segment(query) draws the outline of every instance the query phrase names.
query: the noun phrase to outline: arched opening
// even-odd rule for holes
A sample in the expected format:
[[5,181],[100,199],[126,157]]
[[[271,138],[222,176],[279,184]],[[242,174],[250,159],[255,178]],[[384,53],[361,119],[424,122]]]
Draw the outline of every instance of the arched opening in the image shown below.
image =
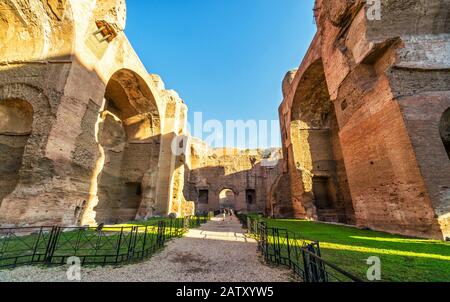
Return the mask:
[[103,165],[97,180],[97,189],[98,203],[95,209],[96,215],[95,219],[97,223],[119,223],[134,220],[144,199],[149,196],[155,196],[155,192],[149,192],[156,189],[156,184],[149,181],[156,181],[155,177],[148,177],[157,173],[160,149],[160,119],[155,100],[144,80],[132,71],[122,70],[113,75],[106,88],[104,110],[100,113],[98,129],[98,140],[103,158]]
[[450,160],[450,108],[449,108],[443,113],[439,126],[440,135],[444,145],[446,151],[449,158]]
[[236,197],[234,191],[230,189],[223,189],[219,194],[219,201],[220,209],[227,209],[225,208],[235,209],[235,208]]
[[33,118],[33,108],[28,102],[18,99],[7,99],[0,102],[0,204],[6,196],[13,192],[19,180],[19,171],[22,166],[24,151],[32,130]]
[[349,223],[353,222],[354,211],[347,179],[344,162],[339,139],[339,128],[334,107],[329,96],[322,61],[318,60],[312,64],[303,76],[297,88],[291,112],[291,124],[290,129],[294,160],[298,175],[298,180],[303,185],[295,185],[294,188],[302,188],[302,202],[308,215],[323,221]]

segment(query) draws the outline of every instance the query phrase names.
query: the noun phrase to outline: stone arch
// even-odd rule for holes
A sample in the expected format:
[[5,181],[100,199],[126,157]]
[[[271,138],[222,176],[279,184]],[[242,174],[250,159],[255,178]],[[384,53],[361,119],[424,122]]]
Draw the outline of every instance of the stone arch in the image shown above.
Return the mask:
[[51,109],[48,100],[40,90],[29,85],[16,83],[7,85],[0,87],[0,200],[0,204],[5,215],[8,215],[9,211],[16,208],[14,204],[6,201],[8,198],[22,182],[40,182],[48,176],[44,173],[35,172],[47,164],[45,157],[45,149],[52,119]]
[[31,134],[33,119],[33,108],[29,102],[19,99],[7,99],[0,102],[0,189],[0,204],[4,197],[13,192],[19,181],[19,171],[22,165],[23,158],[25,147]]
[[[136,72],[126,69],[121,69],[113,74],[106,86],[103,105],[99,116],[96,135],[101,156],[97,165],[99,171],[95,171],[91,186],[95,187],[95,196],[87,208],[88,215],[84,215],[83,223],[116,223],[134,220],[137,216],[142,217],[148,216],[141,207],[144,203],[147,210],[151,212],[151,205],[155,198],[156,186],[160,152],[161,122],[155,99],[145,81]],[[93,215],[89,214],[93,210]]]
[[236,186],[232,185],[228,185],[218,184],[220,185],[216,186],[216,190],[218,187],[217,194],[220,194],[221,191],[227,190],[231,190],[236,195],[234,196],[238,196],[240,192]]
[[447,154],[450,160],[450,108],[448,108],[442,115],[439,126],[439,132]]
[[350,223],[354,214],[339,138],[339,127],[336,116],[334,105],[330,99],[322,61],[318,59],[312,63],[302,76],[296,89],[291,110],[290,137],[292,144],[292,157],[296,168],[294,181],[301,184],[294,184],[292,188],[297,188],[293,195],[299,195],[308,216],[319,220]]
[[235,208],[237,200],[237,195],[238,195],[233,189],[226,187],[219,191],[219,205],[220,209],[229,208]]

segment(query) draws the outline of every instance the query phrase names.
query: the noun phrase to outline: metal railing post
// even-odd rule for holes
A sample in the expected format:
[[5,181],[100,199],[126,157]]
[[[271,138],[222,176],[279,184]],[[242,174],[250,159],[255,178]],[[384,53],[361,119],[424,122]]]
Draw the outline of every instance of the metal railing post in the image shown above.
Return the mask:
[[52,227],[52,231],[50,237],[49,243],[47,247],[45,261],[47,265],[51,265],[52,261],[53,261],[53,257],[57,247],[57,244],[59,240],[60,233],[61,231],[59,227],[54,227],[56,226]]
[[145,256],[144,255],[146,251],[145,248],[147,239],[148,227],[147,225],[145,228],[144,238],[143,241],[142,254],[142,258],[141,256],[142,260],[143,260]]
[[292,266],[291,251],[289,237],[289,233],[290,232],[286,231],[286,239],[287,251],[287,255],[290,269],[291,267],[292,269]]
[[31,261],[33,264],[35,261],[35,257],[38,249],[41,236],[43,231],[43,227],[41,227],[33,250],[33,253]]
[[133,237],[135,227],[133,226],[131,229],[129,236],[130,236],[129,243],[128,242],[127,258],[127,262],[130,262],[132,257],[133,249]]
[[117,249],[116,254],[116,258],[115,262],[117,265],[118,261],[120,254],[121,246],[123,235],[123,231],[124,227],[122,225],[121,230],[118,241]]

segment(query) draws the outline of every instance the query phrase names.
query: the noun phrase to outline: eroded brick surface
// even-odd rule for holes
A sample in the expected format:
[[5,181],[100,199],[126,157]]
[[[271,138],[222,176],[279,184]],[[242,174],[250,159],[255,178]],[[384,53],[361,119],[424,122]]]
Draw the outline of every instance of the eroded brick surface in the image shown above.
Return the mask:
[[[314,170],[324,149],[338,150],[328,158],[336,163],[337,171],[328,171],[327,180],[338,179],[337,186],[345,193],[339,198],[334,186],[329,184],[327,189],[331,199],[342,200],[346,210],[337,213],[338,207],[329,204],[329,212],[346,217],[359,226],[409,235],[442,239],[449,235],[450,211],[449,207],[450,165],[448,153],[447,118],[444,113],[449,107],[450,74],[448,1],[381,1],[381,20],[369,20],[366,13],[368,8],[362,1],[330,1],[316,0],[317,35],[291,83],[290,93],[286,94],[279,111],[282,122],[283,146],[291,182],[291,208],[297,217],[330,220],[329,216],[319,214],[320,188],[311,186],[311,180],[321,174]],[[339,132],[324,144],[323,135],[317,137],[316,131]],[[326,122],[332,115],[336,115],[337,125]]]

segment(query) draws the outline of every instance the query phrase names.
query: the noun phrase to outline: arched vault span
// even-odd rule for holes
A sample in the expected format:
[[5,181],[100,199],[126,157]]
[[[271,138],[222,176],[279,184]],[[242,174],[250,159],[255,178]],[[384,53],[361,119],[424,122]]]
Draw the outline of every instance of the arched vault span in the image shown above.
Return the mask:
[[161,135],[161,120],[155,98],[146,82],[136,73],[127,69],[121,69],[114,73],[106,86],[103,103],[96,128],[96,137],[101,155],[97,163],[91,182],[91,198],[83,218],[82,224],[107,223],[117,223],[129,221],[135,219],[143,202],[147,205],[155,202],[156,185],[159,163]]

